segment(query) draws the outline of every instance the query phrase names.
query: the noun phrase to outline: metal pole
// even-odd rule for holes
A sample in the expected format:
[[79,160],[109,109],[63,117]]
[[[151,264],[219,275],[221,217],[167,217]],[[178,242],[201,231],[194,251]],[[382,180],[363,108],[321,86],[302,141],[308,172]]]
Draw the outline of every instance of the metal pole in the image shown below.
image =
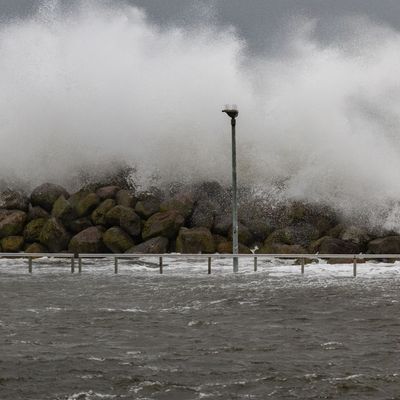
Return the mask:
[[28,269],[29,273],[32,273],[32,257],[29,257],[28,262]]
[[[236,119],[231,117],[232,135],[232,192],[232,235],[233,255],[238,255],[238,226],[237,203],[237,180],[236,157]],[[233,272],[237,273],[239,268],[238,263],[238,257],[233,257]]]
[[75,271],[75,256],[72,256],[71,259],[71,273],[73,274]]
[[118,259],[119,258],[115,257],[114,264],[114,273],[117,274],[118,274]]
[[208,274],[211,274],[211,257],[208,257]]
[[254,257],[254,272],[257,272],[257,257]]
[[304,275],[305,261],[303,257],[301,260],[301,274]]
[[163,258],[161,257],[159,257],[159,268],[160,274],[163,274]]
[[82,270],[82,260],[79,256],[78,258],[78,273],[81,274]]
[[354,257],[353,262],[353,276],[356,277],[357,275],[357,261],[356,257]]

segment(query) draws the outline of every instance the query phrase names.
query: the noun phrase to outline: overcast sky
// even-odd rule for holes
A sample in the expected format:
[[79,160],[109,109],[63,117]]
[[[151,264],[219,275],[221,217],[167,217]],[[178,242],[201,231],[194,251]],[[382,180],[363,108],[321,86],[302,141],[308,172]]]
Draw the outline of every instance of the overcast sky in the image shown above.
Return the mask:
[[[400,0],[394,0],[111,0],[96,0],[100,2],[110,2],[114,4],[122,2],[138,5],[146,10],[150,18],[158,23],[165,24],[189,24],[204,19],[204,13],[211,13],[215,21],[222,26],[227,25],[234,25],[239,33],[248,43],[250,47],[256,51],[267,48],[272,49],[279,44],[279,39],[283,34],[286,28],[286,23],[291,17],[299,15],[316,19],[317,26],[316,33],[317,38],[324,41],[333,40],[339,34],[340,26],[337,21],[346,16],[361,16],[366,17],[376,22],[388,25],[395,29],[400,30]],[[0,0],[0,14],[2,21],[14,17],[23,17],[33,13],[41,0]],[[80,0],[58,0],[65,5],[69,5]]]

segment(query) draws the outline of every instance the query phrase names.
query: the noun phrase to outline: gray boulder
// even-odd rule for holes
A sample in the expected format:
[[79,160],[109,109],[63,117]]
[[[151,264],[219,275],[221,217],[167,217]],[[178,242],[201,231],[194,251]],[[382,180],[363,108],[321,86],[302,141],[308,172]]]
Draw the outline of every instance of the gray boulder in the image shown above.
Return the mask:
[[117,186],[113,185],[111,186],[107,186],[99,188],[96,192],[96,194],[101,201],[108,199],[114,199],[119,191],[120,191],[120,188]]
[[123,189],[119,191],[118,191],[116,195],[116,202],[117,204],[125,207],[134,208],[136,204],[137,200],[137,199],[133,191]]
[[14,236],[22,234],[25,224],[27,217],[26,213],[22,211],[18,211],[0,210],[0,239],[9,236]]
[[23,248],[24,242],[24,238],[21,236],[9,236],[2,239],[1,240],[1,247],[3,252],[9,253],[20,252]]
[[134,246],[134,242],[132,239],[125,231],[118,227],[112,227],[105,232],[103,236],[103,240],[108,249],[115,253],[119,254],[124,253],[129,249],[130,249]]
[[102,238],[104,233],[96,227],[91,227],[82,231],[73,237],[70,242],[68,248],[70,252],[75,253],[101,253],[105,250]]
[[73,233],[76,234],[93,226],[90,219],[87,217],[82,217],[66,223],[66,227]]
[[146,219],[150,217],[160,211],[160,205],[161,203],[159,198],[155,196],[151,195],[147,195],[149,196],[142,196],[140,200],[136,203],[135,210],[137,214]]
[[161,237],[156,237],[148,240],[138,245],[133,247],[126,251],[126,253],[133,254],[162,254],[167,252],[169,243],[168,239],[160,236]]
[[310,246],[310,253],[331,254],[357,254],[361,252],[360,246],[356,244],[351,242],[345,241],[327,236],[325,236],[318,240],[313,242]]
[[176,211],[185,218],[188,218],[192,214],[194,205],[194,200],[192,194],[188,193],[179,193],[171,198],[161,203],[160,207],[160,211],[164,212],[165,211]]
[[184,217],[175,211],[167,211],[154,214],[145,222],[142,232],[142,236],[144,240],[150,239],[150,238],[158,236],[162,236],[166,237],[170,239],[175,238],[179,230],[184,224]]
[[180,253],[190,253],[194,254],[201,253],[213,253],[216,251],[216,247],[213,236],[210,230],[206,228],[202,227],[189,229],[187,228],[181,228],[178,236],[176,242],[176,251]]
[[25,227],[23,234],[26,242],[38,242],[40,239],[40,234],[43,228],[46,223],[47,219],[43,218],[39,218],[29,222]]
[[115,200],[111,199],[106,199],[95,209],[91,215],[91,219],[94,224],[97,225],[106,225],[106,216],[107,212],[114,208],[116,204]]
[[141,232],[141,221],[140,217],[136,214],[134,210],[130,208],[118,205],[109,210],[106,214],[105,217],[106,224],[109,226],[119,226],[132,236],[139,236]]
[[70,236],[61,222],[55,218],[49,218],[46,222],[41,232],[39,237],[40,243],[44,245],[48,248],[50,252],[59,252],[67,249],[68,244],[70,239]]
[[400,254],[400,236],[387,236],[389,237],[379,238],[371,241],[368,245],[368,249],[370,253],[377,254]]
[[27,220],[30,221],[36,219],[43,218],[47,219],[50,218],[50,214],[40,206],[36,206],[34,207],[30,207],[27,216]]
[[15,210],[19,210],[27,212],[29,208],[29,200],[28,196],[18,191],[8,190],[0,193],[0,208],[2,209]]
[[34,189],[31,195],[31,204],[34,206],[39,206],[49,212],[52,210],[53,205],[59,197],[63,195],[67,199],[69,196],[68,192],[62,187],[58,185],[50,183],[46,183],[41,185]]

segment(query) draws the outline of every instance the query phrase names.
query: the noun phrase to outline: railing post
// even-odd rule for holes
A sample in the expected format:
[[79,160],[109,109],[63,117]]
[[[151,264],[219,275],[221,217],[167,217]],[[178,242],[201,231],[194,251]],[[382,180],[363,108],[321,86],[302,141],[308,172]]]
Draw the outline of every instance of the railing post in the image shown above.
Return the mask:
[[353,277],[356,277],[357,275],[357,259],[358,258],[354,257],[353,262]]
[[115,257],[114,262],[114,273],[117,274],[118,274],[118,257]]
[[163,274],[163,258],[161,257],[159,257],[159,270],[160,274]]
[[82,270],[82,261],[81,257],[78,257],[78,273],[81,274]]
[[208,257],[208,273],[210,276],[211,272],[211,257]]
[[75,255],[71,257],[71,273],[72,275],[75,271]]
[[29,257],[28,260],[28,270],[31,275],[32,273],[32,257]]
[[303,257],[301,260],[301,274],[304,275],[305,269],[305,260]]
[[257,257],[254,257],[254,272],[257,272],[257,266],[258,268],[257,263]]

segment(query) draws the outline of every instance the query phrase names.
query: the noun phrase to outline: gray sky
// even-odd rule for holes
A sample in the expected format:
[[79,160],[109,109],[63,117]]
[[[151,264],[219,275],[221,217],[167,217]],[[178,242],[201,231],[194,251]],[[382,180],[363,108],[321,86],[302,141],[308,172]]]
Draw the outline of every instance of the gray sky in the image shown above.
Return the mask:
[[[317,24],[316,35],[318,39],[325,41],[333,40],[336,36],[340,35],[340,26],[337,22],[341,17],[350,16],[360,16],[367,17],[376,22],[386,24],[400,31],[400,0],[394,0],[111,0],[96,0],[100,2],[108,1],[114,4],[120,2],[135,4],[145,8],[150,18],[157,23],[166,24],[176,23],[183,24],[190,24],[204,19],[204,6],[202,11],[202,5],[212,5],[214,20],[221,25],[234,25],[240,34],[248,43],[251,49],[258,51],[266,48],[272,50],[277,46],[286,29],[286,21],[294,16],[303,16],[316,18]],[[11,17],[23,17],[34,12],[41,0],[0,0],[0,19],[5,20]],[[80,0],[59,0],[65,5],[69,5]]]

